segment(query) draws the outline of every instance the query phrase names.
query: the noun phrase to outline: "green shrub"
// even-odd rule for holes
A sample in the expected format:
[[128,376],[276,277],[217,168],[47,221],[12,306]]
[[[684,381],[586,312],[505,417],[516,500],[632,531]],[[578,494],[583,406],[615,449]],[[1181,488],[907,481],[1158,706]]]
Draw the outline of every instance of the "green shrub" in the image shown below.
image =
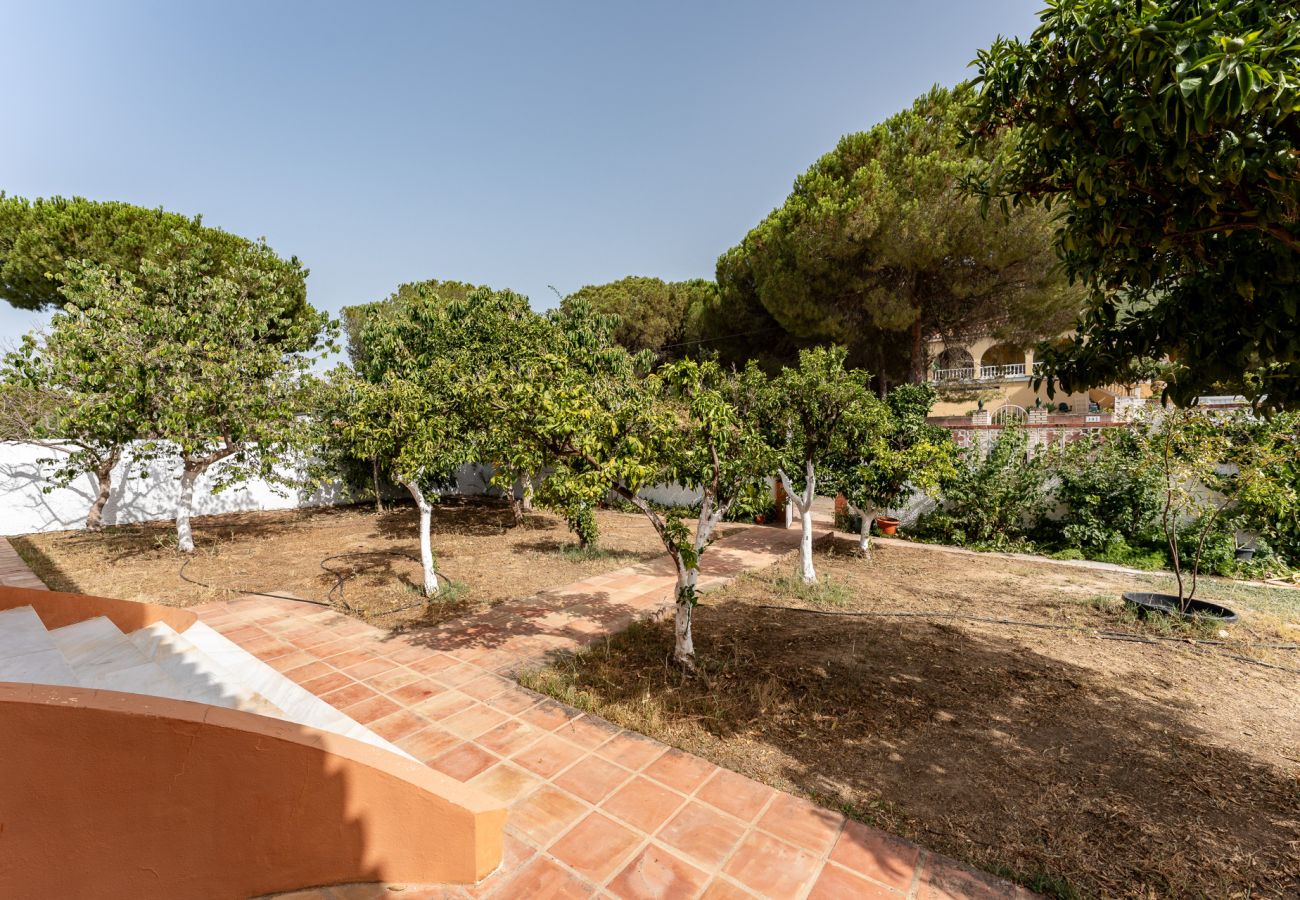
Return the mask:
[[970,448],[964,454],[955,474],[942,488],[942,502],[938,508],[922,517],[916,527],[917,534],[923,538],[994,549],[1023,547],[1041,522],[1047,506],[1044,490],[1049,473],[1041,458],[1028,458],[1026,431],[1016,426],[1001,429],[986,458],[981,458],[978,448]]
[[1067,507],[1063,517],[1051,525],[1052,543],[1079,549],[1092,558],[1109,553],[1122,553],[1132,545],[1151,545],[1160,540],[1160,517],[1163,497],[1161,475],[1157,469],[1143,464],[1132,433],[1116,430],[1102,439],[1074,441],[1050,453],[1045,463],[1055,480],[1054,498]]

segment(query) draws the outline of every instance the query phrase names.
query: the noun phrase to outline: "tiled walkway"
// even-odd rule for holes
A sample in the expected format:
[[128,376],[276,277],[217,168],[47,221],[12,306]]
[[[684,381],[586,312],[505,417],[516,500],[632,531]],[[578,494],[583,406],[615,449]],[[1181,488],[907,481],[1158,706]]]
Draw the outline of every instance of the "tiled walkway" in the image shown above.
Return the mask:
[[[666,565],[654,563],[601,575],[437,629],[392,636],[342,615],[289,601],[251,597],[199,609],[202,619],[316,694],[438,770],[499,797],[510,809],[503,866],[473,888],[408,889],[398,894],[363,886],[304,892],[305,897],[678,898],[925,898],[1030,896],[1020,890],[874,829],[523,689],[507,675],[555,650],[574,649],[671,604],[672,574]],[[744,571],[766,566],[796,545],[797,532],[744,527],[720,541],[705,555],[706,589]]]
[[[445,626],[394,636],[332,611],[292,601],[253,596],[195,609],[205,622],[319,696],[438,770],[498,797],[509,807],[504,860],[498,871],[473,887],[343,886],[283,895],[306,900],[361,900],[365,898],[670,898],[919,898],[1032,897],[1030,893],[875,829],[519,687],[508,674],[540,661],[551,651],[578,648],[641,617],[670,607],[673,578],[667,562],[619,569]],[[771,563],[797,545],[797,531],[738,527],[705,554],[703,589]],[[5,540],[0,540],[0,581],[28,586],[33,576]]]
[[41,589],[46,589],[46,585],[37,577],[16,552],[7,538],[0,537],[0,586]]

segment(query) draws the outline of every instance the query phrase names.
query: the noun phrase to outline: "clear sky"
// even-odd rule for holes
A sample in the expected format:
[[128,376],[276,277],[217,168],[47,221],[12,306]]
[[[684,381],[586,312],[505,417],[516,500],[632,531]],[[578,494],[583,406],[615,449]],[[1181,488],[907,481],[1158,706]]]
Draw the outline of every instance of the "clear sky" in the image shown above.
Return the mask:
[[[1042,0],[643,2],[285,2],[0,2],[0,133],[0,190],[24,196],[77,195],[165,207],[246,236],[266,236],[276,251],[305,261],[311,302],[325,310],[384,297],[403,281],[437,277],[515,288],[543,309],[576,288],[634,274],[676,279],[713,276],[716,258],[786,196],[794,178],[845,133],[863,129],[905,106],[928,86],[968,78],[968,61],[998,34],[1028,34]],[[45,318],[0,305],[0,344],[6,344]]]

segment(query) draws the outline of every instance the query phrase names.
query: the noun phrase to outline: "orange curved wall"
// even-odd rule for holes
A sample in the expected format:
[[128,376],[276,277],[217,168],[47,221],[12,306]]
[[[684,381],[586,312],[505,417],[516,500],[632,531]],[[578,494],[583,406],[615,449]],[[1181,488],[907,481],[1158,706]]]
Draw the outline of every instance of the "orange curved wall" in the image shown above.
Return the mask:
[[480,793],[419,764],[356,741],[281,721],[223,708],[115,692],[0,683],[0,897],[241,898],[311,886],[356,882],[476,882],[500,863],[505,810]]
[[183,631],[197,621],[197,616],[192,612],[183,609],[133,601],[37,589],[0,586],[0,611],[23,606],[32,606],[49,630],[105,615],[124,633],[129,633],[159,621],[165,622],[177,632]]

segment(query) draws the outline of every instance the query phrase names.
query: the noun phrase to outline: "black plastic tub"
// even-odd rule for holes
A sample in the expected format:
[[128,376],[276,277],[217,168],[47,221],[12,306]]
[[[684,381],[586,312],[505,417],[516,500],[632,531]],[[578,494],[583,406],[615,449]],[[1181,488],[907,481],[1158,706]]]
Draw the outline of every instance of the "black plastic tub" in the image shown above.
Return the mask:
[[1198,618],[1209,619],[1229,624],[1237,621],[1238,615],[1230,609],[1219,604],[1194,598],[1186,603],[1186,612],[1181,611],[1177,595],[1142,592],[1125,592],[1122,597],[1126,602],[1135,607],[1140,615],[1146,615],[1152,612],[1178,616],[1187,620]]

